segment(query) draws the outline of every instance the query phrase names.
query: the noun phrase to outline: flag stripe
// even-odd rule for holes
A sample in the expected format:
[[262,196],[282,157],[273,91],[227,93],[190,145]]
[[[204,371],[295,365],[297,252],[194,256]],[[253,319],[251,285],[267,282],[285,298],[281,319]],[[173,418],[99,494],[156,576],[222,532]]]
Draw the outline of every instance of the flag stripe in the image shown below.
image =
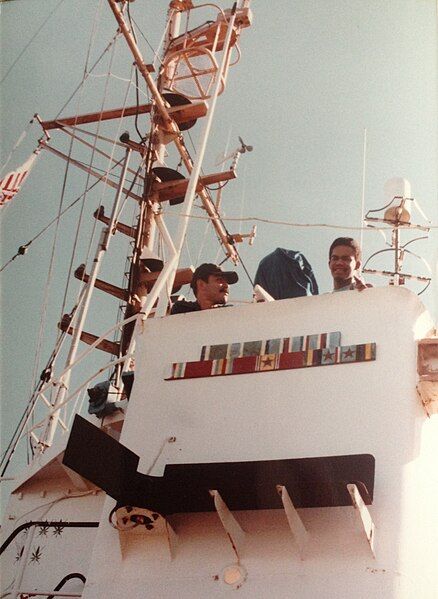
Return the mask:
[[5,204],[11,200],[19,191],[30,171],[37,154],[33,153],[29,159],[15,171],[6,174],[0,181],[0,206]]

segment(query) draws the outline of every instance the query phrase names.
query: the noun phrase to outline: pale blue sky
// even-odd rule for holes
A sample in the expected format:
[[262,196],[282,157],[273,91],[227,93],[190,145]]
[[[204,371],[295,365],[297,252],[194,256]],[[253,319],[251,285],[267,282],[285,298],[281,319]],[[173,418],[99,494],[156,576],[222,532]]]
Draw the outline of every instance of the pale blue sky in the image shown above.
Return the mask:
[[[438,224],[437,189],[437,55],[436,2],[432,0],[297,0],[253,1],[254,25],[241,35],[242,60],[230,71],[228,88],[219,103],[205,170],[218,170],[214,163],[231,135],[230,150],[236,146],[238,134],[255,150],[241,158],[238,180],[227,186],[223,195],[224,209],[228,217],[251,216],[282,221],[360,226],[364,128],[367,132],[365,210],[384,205],[383,185],[390,177],[403,176],[411,181],[412,192],[434,224]],[[1,5],[1,69],[1,129],[2,163],[35,111],[47,119],[55,116],[81,79],[98,1],[16,0]],[[53,228],[2,274],[2,446],[6,443],[28,400],[47,268],[54,233]],[[65,164],[43,153],[23,191],[2,215],[2,264],[56,215]],[[303,251],[314,268],[322,292],[330,290],[330,278],[327,267],[327,249],[334,238],[341,235],[360,236],[354,231],[259,224],[255,245],[238,247],[249,271],[253,276],[260,259],[278,246]],[[48,318],[41,356],[42,363],[48,357],[65,284],[63,260],[69,261],[78,209],[65,220],[47,312]],[[138,0],[130,6],[135,19],[154,47],[158,43],[168,2]],[[103,1],[101,19],[91,48],[90,63],[94,61],[115,31],[115,20]],[[117,313],[116,302],[95,296],[101,302],[87,329],[100,333]],[[81,112],[99,109],[105,78],[90,79],[90,89],[81,96]],[[428,241],[411,247],[430,261],[436,273],[438,236],[436,228]],[[204,224],[196,223],[183,266],[195,262],[203,237]],[[40,132],[34,126],[9,166],[20,164],[35,146]],[[121,76],[130,77],[123,39],[119,41],[111,70]],[[101,277],[120,285],[123,262],[112,254]],[[114,78],[105,107],[119,106],[127,84]],[[382,247],[383,240],[378,233],[364,232],[364,258]],[[235,295],[242,300],[251,296],[250,284],[239,265],[240,282]],[[210,234],[200,261],[215,260],[217,249]],[[88,225],[100,195],[90,194],[83,216]],[[428,308],[436,313],[436,282],[423,297]],[[65,206],[81,193],[82,174],[66,195]],[[86,245],[81,239],[74,267],[84,261]],[[29,45],[29,41],[57,5],[57,10]],[[76,97],[63,114],[74,114],[78,101]],[[230,232],[239,231],[239,223],[229,223]],[[104,318],[102,304],[109,307],[109,316]],[[107,211],[113,194],[105,194]],[[147,62],[152,53],[142,44]],[[64,311],[69,311],[74,303],[71,296]],[[373,284],[386,285],[387,279],[374,280]],[[199,124],[192,132],[194,140],[199,133]],[[249,230],[252,223],[244,223],[241,231]],[[108,63],[96,71],[103,76]]]

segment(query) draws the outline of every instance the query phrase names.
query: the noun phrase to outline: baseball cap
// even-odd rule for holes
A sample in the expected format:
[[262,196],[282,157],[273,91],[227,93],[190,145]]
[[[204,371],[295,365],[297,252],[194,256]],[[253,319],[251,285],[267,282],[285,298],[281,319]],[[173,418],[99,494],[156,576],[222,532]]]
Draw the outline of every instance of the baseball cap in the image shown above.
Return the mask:
[[192,280],[190,285],[193,290],[196,289],[195,285],[197,280],[200,279],[205,280],[211,275],[215,275],[223,277],[229,284],[235,284],[238,280],[238,274],[233,271],[223,271],[220,267],[215,264],[211,263],[204,263],[197,267],[193,274]]

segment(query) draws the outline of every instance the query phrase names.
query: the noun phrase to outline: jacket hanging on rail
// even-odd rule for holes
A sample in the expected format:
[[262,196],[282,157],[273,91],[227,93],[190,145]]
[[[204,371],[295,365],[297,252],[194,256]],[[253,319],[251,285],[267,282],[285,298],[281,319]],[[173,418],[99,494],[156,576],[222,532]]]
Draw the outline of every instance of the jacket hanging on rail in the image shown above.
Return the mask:
[[316,295],[319,293],[317,283],[311,265],[302,253],[297,251],[278,248],[268,255],[260,261],[255,278],[255,283],[260,285],[275,299],[282,299],[310,295]]

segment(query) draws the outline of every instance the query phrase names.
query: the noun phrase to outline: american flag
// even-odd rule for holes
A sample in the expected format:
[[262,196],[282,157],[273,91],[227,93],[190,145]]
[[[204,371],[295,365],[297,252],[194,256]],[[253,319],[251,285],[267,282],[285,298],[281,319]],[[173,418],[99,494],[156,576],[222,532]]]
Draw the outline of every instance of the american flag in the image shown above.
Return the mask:
[[13,199],[20,189],[29,173],[36,158],[37,154],[33,153],[27,161],[15,171],[12,171],[5,175],[0,181],[0,206],[3,206]]

